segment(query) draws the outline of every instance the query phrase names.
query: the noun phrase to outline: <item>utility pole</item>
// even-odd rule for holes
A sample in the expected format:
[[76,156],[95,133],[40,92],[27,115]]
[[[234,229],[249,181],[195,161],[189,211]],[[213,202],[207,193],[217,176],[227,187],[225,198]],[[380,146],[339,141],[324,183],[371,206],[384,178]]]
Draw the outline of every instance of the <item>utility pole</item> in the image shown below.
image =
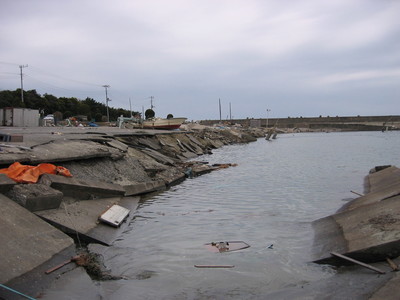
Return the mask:
[[230,121],[232,121],[231,107],[231,101],[229,104],[230,117]]
[[111,86],[109,85],[102,85],[104,86],[101,86],[105,88],[106,102],[107,116],[107,120],[108,124],[110,122],[109,117],[109,113],[108,102],[111,101],[108,97],[108,93],[107,89]]
[[221,108],[221,101],[219,97],[219,111],[220,119],[220,123],[222,123]]
[[266,124],[266,128],[268,128],[268,113],[272,110],[268,109],[267,110],[267,115]]
[[24,103],[23,92],[23,76],[22,69],[26,67],[28,67],[28,65],[19,65],[20,70],[21,86],[21,102]]
[[130,116],[132,119],[133,116],[132,111],[131,98],[129,98],[130,110]]

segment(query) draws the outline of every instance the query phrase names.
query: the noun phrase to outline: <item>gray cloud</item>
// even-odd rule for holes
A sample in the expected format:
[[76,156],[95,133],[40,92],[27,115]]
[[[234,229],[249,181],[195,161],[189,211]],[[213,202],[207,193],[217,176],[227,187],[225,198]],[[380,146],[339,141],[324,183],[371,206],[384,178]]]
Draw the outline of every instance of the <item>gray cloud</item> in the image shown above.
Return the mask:
[[270,117],[330,115],[355,115],[398,114],[399,81],[400,77],[399,24],[400,3],[396,1],[353,0],[349,1],[263,1],[259,0],[213,1],[209,0],[195,1],[110,1],[13,1],[3,0],[0,15],[0,89],[14,89],[19,87],[18,64],[30,64],[25,70],[25,89],[35,89],[40,93],[50,93],[57,96],[92,97],[99,101],[105,100],[103,84],[110,84],[111,106],[129,108],[129,97],[136,111],[149,106],[149,96],[155,96],[156,113],[163,116],[169,113],[195,119],[218,119],[218,98],[222,101],[225,118],[231,102],[233,117],[265,117],[267,108],[271,109]]

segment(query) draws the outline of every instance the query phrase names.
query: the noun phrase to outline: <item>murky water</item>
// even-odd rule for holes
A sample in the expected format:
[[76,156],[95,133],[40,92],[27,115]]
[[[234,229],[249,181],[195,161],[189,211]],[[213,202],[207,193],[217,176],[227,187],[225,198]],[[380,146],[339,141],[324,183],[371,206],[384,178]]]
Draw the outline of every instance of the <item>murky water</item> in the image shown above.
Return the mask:
[[[261,139],[251,144],[227,146],[217,150],[211,155],[199,158],[212,163],[238,163],[237,167],[224,169],[189,180],[141,203],[129,228],[107,251],[105,264],[112,269],[113,274],[122,275],[128,279],[100,283],[105,297],[109,299],[263,299],[268,295],[282,289],[301,286],[314,281],[333,276],[336,272],[330,268],[310,263],[313,238],[312,221],[333,213],[348,200],[357,197],[349,191],[363,192],[363,178],[373,166],[389,164],[400,166],[400,132],[353,132],[349,133],[308,133],[278,136],[278,140],[268,141]],[[252,246],[248,249],[226,253],[211,253],[202,246],[209,241],[244,241]],[[235,265],[229,269],[198,269],[193,265]]]

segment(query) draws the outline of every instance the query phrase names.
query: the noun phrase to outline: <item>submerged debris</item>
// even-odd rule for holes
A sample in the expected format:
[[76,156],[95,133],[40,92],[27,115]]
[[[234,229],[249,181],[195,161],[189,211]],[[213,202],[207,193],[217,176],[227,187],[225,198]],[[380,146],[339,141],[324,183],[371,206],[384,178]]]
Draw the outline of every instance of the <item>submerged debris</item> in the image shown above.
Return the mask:
[[93,279],[101,281],[113,280],[126,279],[122,276],[117,276],[110,274],[110,271],[106,270],[103,264],[102,259],[102,255],[93,253],[87,252],[79,255],[79,258],[76,259],[75,262],[78,266],[84,267],[89,276]]

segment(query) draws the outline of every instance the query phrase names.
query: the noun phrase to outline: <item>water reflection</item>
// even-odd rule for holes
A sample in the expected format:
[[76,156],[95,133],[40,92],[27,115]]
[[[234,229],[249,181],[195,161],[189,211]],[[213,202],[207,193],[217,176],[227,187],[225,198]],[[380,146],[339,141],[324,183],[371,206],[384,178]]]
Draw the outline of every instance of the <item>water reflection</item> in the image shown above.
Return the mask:
[[[363,178],[373,166],[388,164],[400,165],[397,150],[400,145],[399,133],[362,132],[358,133],[334,133],[283,135],[270,143],[262,139],[250,144],[228,146],[214,151],[214,154],[199,158],[212,163],[238,163],[237,167],[219,170],[184,182],[141,203],[130,226],[108,251],[106,264],[116,274],[120,274],[130,279],[115,283],[102,283],[109,299],[129,299],[133,295],[138,299],[251,299],[290,287],[299,287],[313,281],[332,276],[335,272],[330,268],[309,263],[313,238],[312,221],[333,213],[343,204],[342,199],[354,198],[351,190],[363,191]],[[203,245],[210,242],[228,240],[246,241],[252,247],[237,252],[211,253],[205,250]],[[233,269],[195,269],[195,264],[235,265]]]

